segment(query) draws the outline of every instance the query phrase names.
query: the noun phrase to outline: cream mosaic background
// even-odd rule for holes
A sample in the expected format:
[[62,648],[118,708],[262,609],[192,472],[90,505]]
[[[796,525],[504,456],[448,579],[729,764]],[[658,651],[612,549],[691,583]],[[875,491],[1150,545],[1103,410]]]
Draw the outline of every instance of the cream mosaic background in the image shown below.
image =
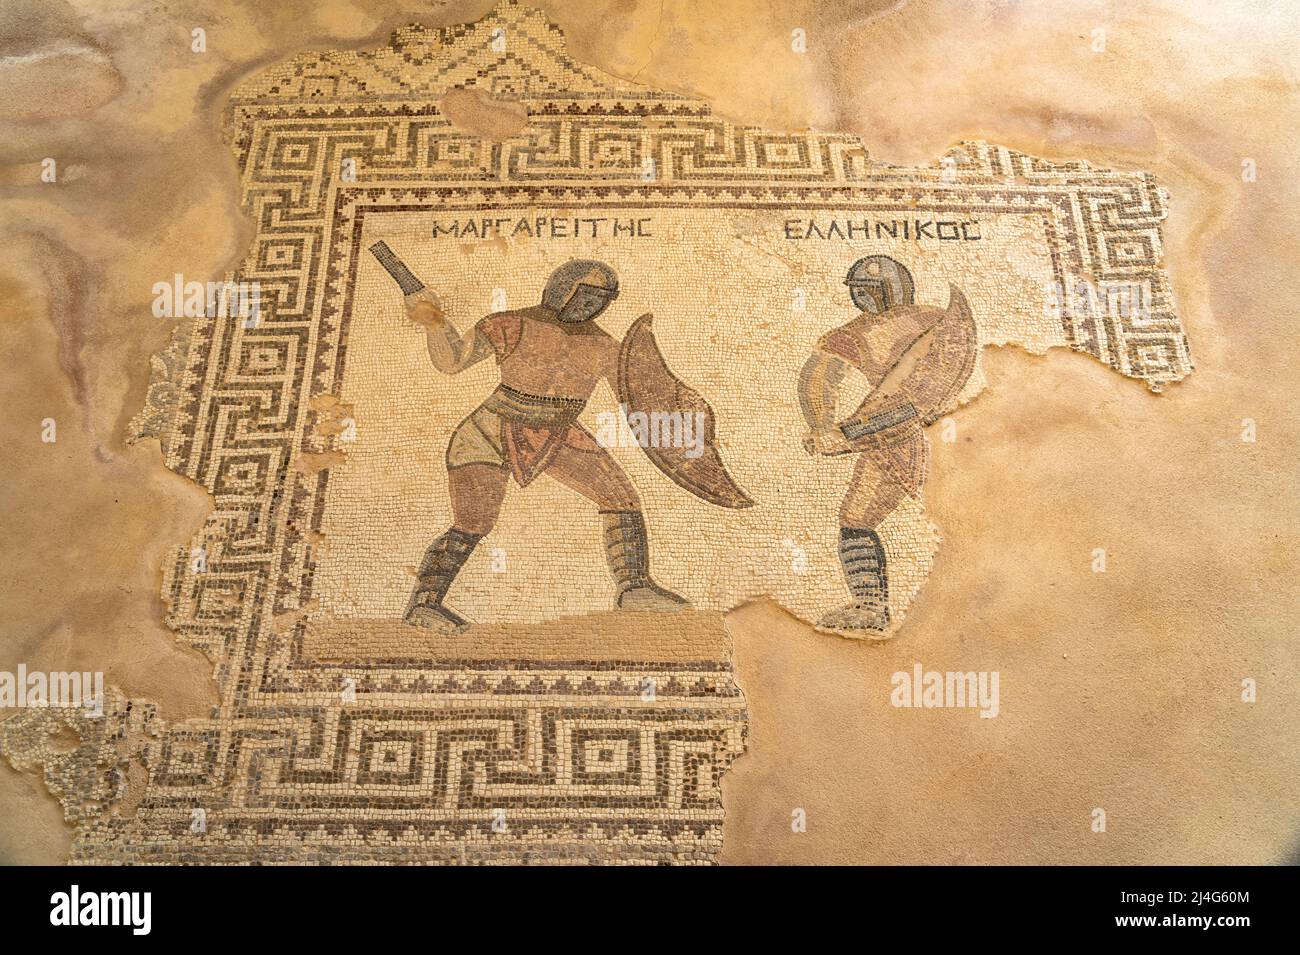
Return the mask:
[[[918,302],[945,306],[950,282],[967,292],[984,342],[1020,345],[1036,353],[1065,342],[1050,302],[1051,274],[1038,216],[999,215],[983,223],[981,240],[970,242],[789,240],[782,224],[798,210],[747,213],[648,209],[617,210],[620,216],[652,219],[655,238],[465,242],[446,235],[430,238],[435,221],[445,227],[453,213],[369,215],[363,247],[381,238],[438,293],[461,330],[492,310],[493,294],[500,288],[510,309],[535,304],[551,267],[569,257],[595,257],[611,264],[621,277],[621,296],[598,323],[618,339],[637,316],[651,310],[658,342],[673,369],[712,403],[728,468],[760,504],[743,512],[715,508],[675,488],[634,448],[612,449],[646,500],[655,571],[663,583],[705,609],[727,610],[749,599],[770,596],[808,620],[847,599],[835,550],[839,507],[855,457],[811,458],[799,444],[806,428],[794,397],[799,370],[820,335],[856,315],[842,283],[847,266],[864,253],[892,253],[914,270]],[[410,568],[450,520],[443,457],[450,432],[494,387],[498,372],[490,360],[457,377],[442,376],[429,362],[422,333],[406,319],[391,280],[371,258],[363,256],[349,337],[347,367],[340,398],[353,408],[357,439],[337,445],[348,459],[333,469],[322,531],[330,545],[316,573],[317,617],[397,618],[410,594]],[[612,596],[593,506],[549,478],[523,489],[511,484],[500,523],[463,570],[448,602],[471,620],[523,622],[608,610]],[[890,519],[883,536],[891,561],[892,609],[899,620],[928,572],[934,531],[917,502],[907,500]],[[580,420],[594,433],[618,403],[609,386],[601,385]],[[847,414],[863,396],[863,382],[850,378],[839,406]],[[506,572],[492,571],[493,548],[505,551]],[[851,217],[847,210],[818,211],[819,222]],[[962,398],[971,399],[983,385],[978,369]],[[535,218],[551,210],[504,210]],[[935,428],[934,454],[945,446]],[[596,208],[572,215],[609,215]]]

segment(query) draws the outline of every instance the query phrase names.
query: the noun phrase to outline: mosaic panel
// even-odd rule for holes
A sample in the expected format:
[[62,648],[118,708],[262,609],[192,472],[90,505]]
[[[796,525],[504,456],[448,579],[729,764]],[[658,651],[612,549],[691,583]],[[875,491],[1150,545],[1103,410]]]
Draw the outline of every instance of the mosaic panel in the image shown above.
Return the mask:
[[[770,595],[823,630],[865,640],[895,639],[940,543],[922,504],[932,442],[982,389],[985,347],[1073,348],[1156,390],[1189,374],[1192,361],[1161,262],[1166,195],[1149,175],[1049,163],[985,142],[960,142],[929,169],[877,163],[854,137],[813,132],[778,134],[719,120],[702,101],[627,84],[574,62],[542,14],[507,3],[479,22],[443,30],[405,27],[378,51],[303,54],[245,82],[231,96],[225,122],[255,238],[232,283],[259,289],[255,315],[212,315],[184,324],[161,356],[134,435],[160,440],[167,466],[210,491],[217,506],[200,537],[177,548],[163,583],[171,628],[214,661],[221,702],[209,719],[168,725],[146,705],[115,697],[98,723],[63,712],[27,713],[3,726],[10,757],[41,764],[79,827],[74,859],[89,862],[488,862],[492,861],[713,862],[721,845],[721,776],[745,747],[745,704],[733,678],[722,613],[749,599]],[[456,126],[440,104],[458,88],[525,105],[528,121],[499,142]],[[79,731],[81,745],[56,753],[41,741],[62,722]],[[147,786],[130,786],[130,765],[147,767]]]

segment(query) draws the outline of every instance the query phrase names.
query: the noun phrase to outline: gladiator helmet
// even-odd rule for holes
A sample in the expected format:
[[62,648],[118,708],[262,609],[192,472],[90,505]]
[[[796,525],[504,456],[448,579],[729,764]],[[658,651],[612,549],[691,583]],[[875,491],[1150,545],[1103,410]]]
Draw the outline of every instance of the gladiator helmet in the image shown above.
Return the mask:
[[594,260],[573,259],[556,268],[549,278],[543,291],[541,304],[555,313],[562,322],[584,322],[596,318],[618,294],[618,279],[613,269],[605,263]]
[[859,259],[850,268],[844,283],[848,287],[854,304],[866,312],[881,313],[900,305],[910,305],[914,303],[914,283],[910,271],[899,262],[887,256],[875,255]]

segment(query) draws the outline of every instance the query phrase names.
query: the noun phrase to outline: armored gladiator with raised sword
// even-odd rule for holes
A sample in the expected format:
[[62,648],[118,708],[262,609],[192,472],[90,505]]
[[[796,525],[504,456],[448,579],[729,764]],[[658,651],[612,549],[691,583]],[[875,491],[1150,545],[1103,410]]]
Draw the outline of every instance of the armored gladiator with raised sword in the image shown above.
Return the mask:
[[753,503],[728,473],[714,444],[713,411],[705,400],[672,373],[657,346],[648,312],[634,323],[620,343],[594,322],[619,295],[619,281],[612,267],[596,260],[573,259],[557,267],[546,282],[539,305],[489,314],[462,334],[444,313],[438,298],[380,241],[370,250],[402,289],[407,316],[425,330],[428,355],[437,371],[453,376],[493,356],[500,369],[500,384],[451,434],[446,453],[452,525],[427,548],[403,618],[410,625],[445,631],[460,630],[468,622],[443,603],[452,583],[477,545],[494,527],[511,478],[522,488],[544,473],[581,495],[597,507],[608,565],[615,584],[615,608],[634,611],[677,611],[689,605],[685,598],[657,584],[650,574],[649,534],[639,493],[621,466],[578,420],[599,380],[608,380],[625,414],[671,411],[703,416],[704,447],[642,446],[657,468],[685,490],[718,507],[741,508]]

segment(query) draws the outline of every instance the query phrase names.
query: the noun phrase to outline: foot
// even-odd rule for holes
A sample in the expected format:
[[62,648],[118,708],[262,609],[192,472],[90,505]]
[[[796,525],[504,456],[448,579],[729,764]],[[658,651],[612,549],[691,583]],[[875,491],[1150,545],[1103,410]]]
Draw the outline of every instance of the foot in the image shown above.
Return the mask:
[[619,610],[641,612],[675,612],[691,608],[689,601],[677,594],[651,582],[645,585],[629,587],[620,591],[616,599],[616,605]]
[[469,626],[469,622],[445,606],[437,605],[418,605],[408,610],[404,616],[404,622],[409,625],[443,633],[454,633],[462,631]]
[[888,609],[878,605],[853,603],[825,615],[816,623],[819,628],[850,633],[855,636],[880,641],[891,639],[894,635],[889,630],[889,616]]

